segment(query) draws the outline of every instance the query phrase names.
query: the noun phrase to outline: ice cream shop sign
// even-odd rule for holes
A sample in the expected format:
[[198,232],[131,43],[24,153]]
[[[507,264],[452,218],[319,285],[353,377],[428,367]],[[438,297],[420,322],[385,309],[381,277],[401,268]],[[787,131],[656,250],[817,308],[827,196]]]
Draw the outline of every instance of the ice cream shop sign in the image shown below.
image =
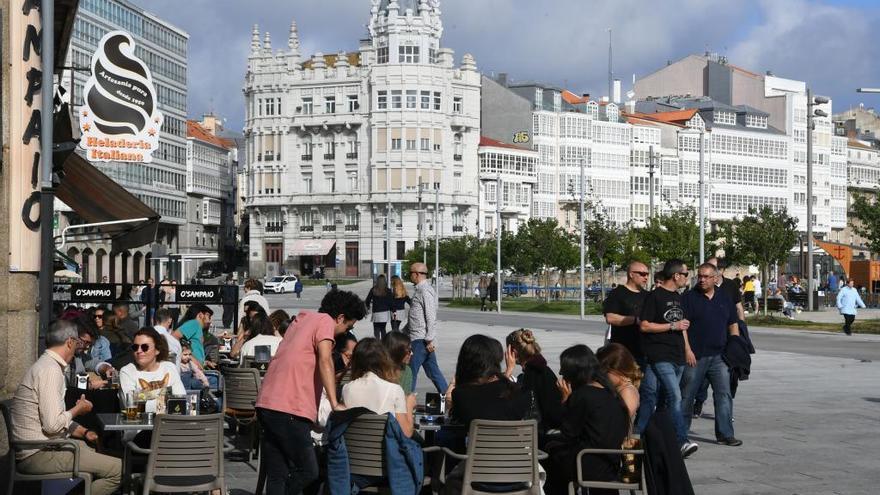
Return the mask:
[[159,132],[164,118],[157,108],[156,92],[150,71],[146,64],[135,56],[135,44],[130,34],[120,31],[113,31],[104,36],[92,58],[92,75],[84,87],[84,104],[80,110],[80,128],[83,134],[81,143],[87,151],[87,158],[91,161],[151,162],[153,152],[159,147]]

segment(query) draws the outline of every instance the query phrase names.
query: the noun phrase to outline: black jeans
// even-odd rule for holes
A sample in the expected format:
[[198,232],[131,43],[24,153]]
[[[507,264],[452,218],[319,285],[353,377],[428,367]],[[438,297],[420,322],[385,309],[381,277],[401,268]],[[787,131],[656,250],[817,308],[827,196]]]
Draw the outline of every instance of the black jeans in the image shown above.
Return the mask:
[[299,495],[303,489],[319,477],[319,469],[310,433],[312,421],[282,412],[258,408],[258,416],[264,432],[263,457],[261,461],[266,463],[266,495]]
[[844,321],[843,331],[848,335],[850,335],[852,331],[851,332],[851,327],[854,321],[856,315],[844,314],[844,318],[845,322]]
[[373,322],[374,333],[374,337],[378,340],[382,340],[386,334],[387,322]]

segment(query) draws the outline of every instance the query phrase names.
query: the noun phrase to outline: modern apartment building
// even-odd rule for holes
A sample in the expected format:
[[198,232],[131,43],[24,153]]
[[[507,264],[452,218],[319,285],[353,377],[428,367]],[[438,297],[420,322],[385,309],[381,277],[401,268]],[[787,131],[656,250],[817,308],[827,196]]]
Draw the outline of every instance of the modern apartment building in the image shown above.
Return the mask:
[[[83,281],[100,282],[105,275],[110,282],[129,282],[144,279],[150,274],[156,277],[168,275],[179,277],[179,266],[167,266],[165,255],[179,251],[180,232],[187,219],[187,128],[186,121],[187,87],[187,33],[126,0],[80,0],[66,65],[75,67],[72,84],[64,80],[64,86],[74,88],[71,96],[73,114],[78,116],[83,99],[83,89],[91,70],[91,58],[103,36],[114,29],[130,33],[136,44],[135,55],[146,63],[152,74],[160,110],[164,117],[158,150],[153,153],[153,162],[147,163],[95,162],[95,166],[159,214],[161,219],[155,244],[115,253],[106,241],[75,242],[65,252],[82,265]],[[65,222],[75,222],[74,213],[63,205],[58,205]]]
[[[727,137],[712,144],[709,154],[742,157],[739,163],[729,162],[734,168],[719,165],[718,171],[732,184],[751,184],[770,178],[787,191],[784,204],[790,213],[799,219],[799,229],[806,231],[806,201],[813,202],[813,230],[817,237],[831,238],[846,226],[846,139],[833,135],[830,117],[816,117],[813,135],[813,198],[806,198],[807,86],[805,82],[777,77],[768,72],[761,75],[730,64],[726,58],[710,54],[689,56],[672,63],[636,81],[634,92],[639,100],[671,99],[682,103],[689,99],[710,99],[720,111],[712,111],[713,132],[724,128]],[[749,189],[717,189],[714,175],[709,187],[719,192],[710,202],[710,216],[744,213],[743,207],[763,201],[775,204],[782,198],[778,195],[767,196],[762,200]],[[741,132],[764,134],[763,138],[747,139]],[[780,139],[772,134],[784,135],[788,141],[782,154]],[[831,115],[830,102],[816,107]],[[787,170],[784,178],[776,175],[781,168]],[[696,102],[679,108],[689,108],[702,105]],[[721,109],[725,104],[732,109]]]
[[[244,187],[246,215],[248,219],[250,275],[257,276],[285,271],[309,274],[321,266],[328,276],[367,276],[383,270],[387,260],[397,267],[405,252],[414,247],[420,236],[451,236],[464,234],[469,226],[476,226],[478,181],[477,149],[480,135],[480,77],[473,57],[466,54],[455,67],[452,50],[440,46],[443,30],[438,1],[373,0],[368,27],[368,38],[361,41],[357,51],[307,57],[301,55],[298,28],[292,23],[285,50],[273,50],[268,32],[262,40],[255,26],[244,87],[246,105]],[[434,203],[440,203],[435,216]]]

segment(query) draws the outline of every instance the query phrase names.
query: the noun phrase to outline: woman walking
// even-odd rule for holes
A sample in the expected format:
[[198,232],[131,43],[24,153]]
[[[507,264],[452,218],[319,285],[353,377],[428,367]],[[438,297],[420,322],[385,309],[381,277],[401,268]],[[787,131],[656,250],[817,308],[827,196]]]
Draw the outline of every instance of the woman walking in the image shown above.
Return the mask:
[[392,300],[391,307],[391,327],[393,332],[399,332],[400,324],[404,317],[405,305],[411,304],[411,300],[406,290],[404,283],[400,277],[394,275],[391,279]]
[[388,287],[386,278],[383,273],[377,277],[374,285],[367,296],[365,301],[367,308],[372,311],[372,315],[371,319],[373,323],[374,333],[374,337],[380,340],[385,336],[387,324],[390,320],[392,299],[391,293]]

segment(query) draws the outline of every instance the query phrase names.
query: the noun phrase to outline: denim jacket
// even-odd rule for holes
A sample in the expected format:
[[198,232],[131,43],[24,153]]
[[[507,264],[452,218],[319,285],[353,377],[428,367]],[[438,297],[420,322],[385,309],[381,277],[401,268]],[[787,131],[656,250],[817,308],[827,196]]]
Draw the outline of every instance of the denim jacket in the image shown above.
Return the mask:
[[103,362],[109,362],[112,356],[109,340],[103,336],[98,336],[98,337],[92,346],[88,355],[88,359],[83,363],[86,370],[93,371],[96,369],[97,365]]
[[[424,477],[423,455],[418,443],[404,435],[394,415],[388,412],[388,421],[384,437],[385,479],[392,495],[413,495],[420,491]],[[363,414],[372,414],[365,408],[355,408],[348,410],[332,413],[328,421],[327,430],[327,464],[329,489],[332,495],[353,495],[376,480],[350,475],[348,453],[344,438],[344,434],[351,422]]]

